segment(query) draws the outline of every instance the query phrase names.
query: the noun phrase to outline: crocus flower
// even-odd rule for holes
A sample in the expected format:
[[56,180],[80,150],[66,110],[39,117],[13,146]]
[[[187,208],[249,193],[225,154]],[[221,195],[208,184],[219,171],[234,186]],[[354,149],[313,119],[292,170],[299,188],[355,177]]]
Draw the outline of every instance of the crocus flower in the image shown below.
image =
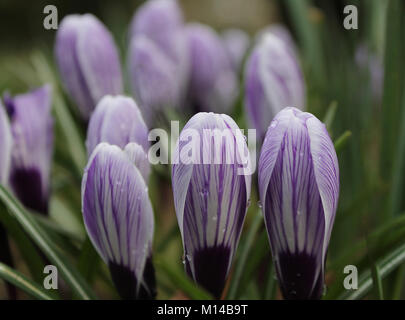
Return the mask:
[[259,43],[268,33],[272,34],[276,36],[286,44],[289,48],[295,52],[297,52],[297,48],[295,43],[291,34],[287,28],[281,24],[272,24],[259,31],[257,35],[256,36],[256,42]]
[[152,208],[148,193],[147,186],[140,172],[125,151],[116,146],[101,142],[94,150],[85,169],[82,184],[82,210],[86,229],[93,244],[98,252],[109,268],[114,283],[122,299],[151,299],[155,297],[155,278],[151,255],[154,226],[154,220]]
[[25,94],[18,95],[14,97],[7,96],[4,98],[5,104],[11,120],[11,128],[14,144],[13,143],[10,179],[10,185],[13,190],[22,203],[29,208],[44,214],[48,212],[49,185],[51,162],[53,150],[53,120],[51,114],[51,89],[48,84],[42,87]]
[[312,114],[303,112],[295,108],[286,108],[279,113],[271,123],[266,135],[261,152],[259,163],[259,185],[260,197],[273,257],[280,286],[284,299],[319,299],[323,291],[326,255],[338,203],[339,189],[339,170],[337,156],[332,142],[324,125]]
[[369,76],[371,89],[374,99],[377,103],[381,103],[383,93],[384,73],[384,69],[383,62],[381,57],[371,51],[366,45],[362,44],[363,45],[358,46],[355,53],[355,61],[360,69],[367,72]]
[[0,100],[0,145],[1,149],[0,158],[0,183],[4,185],[4,184],[8,184],[8,180],[9,176],[11,159],[12,146],[13,142],[10,125],[9,120],[2,104]]
[[77,105],[82,118],[87,121],[96,105],[103,96],[109,94],[114,95],[122,93],[123,88],[121,70],[118,52],[113,39],[111,35],[104,25],[94,16],[90,14],[83,15],[68,15],[62,21],[59,27],[56,38],[55,53],[62,81],[67,91],[73,100]]
[[[178,158],[172,169],[172,184],[177,218],[182,237],[184,250],[186,271],[192,279],[213,294],[217,299],[221,295],[239,239],[250,198],[251,178],[249,171],[241,170],[242,166],[249,169],[250,159],[246,143],[242,134],[236,123],[228,115],[209,113],[198,113],[190,119],[182,131],[178,140],[175,152]],[[191,149],[192,159],[186,159]]]
[[240,29],[228,29],[223,32],[222,36],[225,47],[232,62],[233,67],[236,72],[239,72],[242,66],[243,61],[248,50],[250,45],[250,39],[248,34],[244,31]]
[[141,108],[148,125],[152,124],[156,113],[167,107],[173,108],[180,107],[184,102],[186,86],[189,70],[189,58],[185,36],[183,16],[176,0],[148,0],[140,7],[135,14],[130,27],[130,51],[128,57],[130,79],[132,90]]
[[221,39],[212,28],[201,24],[194,23],[187,26],[187,34],[191,58],[191,69],[189,95],[190,103],[198,111],[229,112],[238,94],[237,77],[232,65],[232,62]]
[[301,108],[305,106],[305,85],[303,75],[300,68],[297,57],[294,52],[286,43],[276,36],[268,32],[256,46],[248,60],[245,72],[245,105],[250,125],[257,130],[257,136],[261,141],[264,137],[267,127],[270,122],[279,111],[288,106],[293,106]]

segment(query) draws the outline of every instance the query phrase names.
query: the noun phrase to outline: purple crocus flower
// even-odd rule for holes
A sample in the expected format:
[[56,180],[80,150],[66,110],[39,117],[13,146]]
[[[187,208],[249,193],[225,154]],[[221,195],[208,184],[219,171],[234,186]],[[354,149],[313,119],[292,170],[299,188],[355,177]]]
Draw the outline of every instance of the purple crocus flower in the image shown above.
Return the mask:
[[250,38],[248,34],[244,31],[240,29],[227,29],[222,34],[223,41],[228,54],[232,62],[233,67],[236,72],[239,72],[242,67],[243,61],[248,50],[250,45]]
[[136,103],[132,98],[123,96],[111,96],[107,95],[101,99],[90,119],[87,135],[86,146],[89,157],[97,145],[101,142],[105,142],[119,146],[122,150],[129,142],[135,142],[142,146],[146,153],[149,147],[148,136],[148,129],[143,119],[140,111]]
[[11,122],[11,129],[14,142],[12,152],[12,159],[10,177],[10,185],[13,190],[22,203],[29,208],[44,214],[48,212],[49,185],[51,162],[53,150],[53,120],[51,114],[51,88],[48,84],[42,87],[25,94],[18,95],[14,97],[6,96],[4,100]]
[[187,25],[187,35],[191,57],[191,70],[189,94],[190,102],[194,107],[198,111],[229,112],[234,103],[238,93],[237,77],[230,58],[223,42],[219,35],[210,27],[196,23]]
[[9,120],[2,104],[0,100],[0,144],[1,148],[0,159],[0,183],[4,185],[9,183],[8,182],[10,170],[11,156],[13,142],[10,125]]
[[324,124],[311,114],[303,112],[295,108],[286,108],[279,113],[272,122],[267,132],[261,152],[259,163],[259,191],[274,262],[282,293],[285,299],[319,299],[323,291],[326,255],[338,203],[339,189],[339,168],[335,149]]
[[269,123],[279,111],[288,106],[293,106],[301,108],[305,107],[305,82],[298,61],[298,59],[293,50],[282,40],[271,33],[266,33],[256,46],[248,60],[245,72],[245,105],[250,125],[257,130],[257,136],[261,141],[264,137]]
[[286,27],[281,24],[272,24],[259,31],[257,35],[256,36],[256,42],[259,43],[268,33],[272,34],[276,36],[286,44],[289,48],[295,52],[297,52],[297,48],[292,36],[290,32]]
[[[177,218],[182,237],[184,250],[186,271],[192,279],[218,298],[222,292],[240,236],[247,209],[249,204],[251,185],[251,176],[249,171],[245,171],[241,169],[250,167],[250,158],[246,143],[242,134],[236,123],[228,115],[209,113],[199,113],[192,117],[181,132],[176,148],[175,153],[179,158],[172,168],[172,184]],[[187,158],[191,149],[192,159],[191,163]]]
[[128,59],[130,79],[132,90],[141,108],[148,125],[152,125],[156,111],[160,112],[164,107],[179,107],[184,103],[185,93],[189,69],[189,58],[185,36],[183,16],[176,0],[148,0],[137,11],[132,21],[130,29],[130,50]]
[[67,91],[78,107],[82,118],[87,121],[96,105],[103,96],[109,94],[114,95],[122,93],[123,88],[121,70],[118,52],[113,39],[111,35],[104,25],[94,16],[90,14],[82,15],[68,15],[62,21],[59,27],[56,38],[55,51],[56,58],[63,83]]
[[93,244],[98,252],[109,268],[114,283],[122,299],[153,299],[155,295],[155,278],[151,255],[153,234],[154,230],[154,220],[152,207],[148,194],[148,188],[140,172],[125,151],[116,146],[101,142],[94,150],[85,169],[82,184],[82,210],[86,229]]

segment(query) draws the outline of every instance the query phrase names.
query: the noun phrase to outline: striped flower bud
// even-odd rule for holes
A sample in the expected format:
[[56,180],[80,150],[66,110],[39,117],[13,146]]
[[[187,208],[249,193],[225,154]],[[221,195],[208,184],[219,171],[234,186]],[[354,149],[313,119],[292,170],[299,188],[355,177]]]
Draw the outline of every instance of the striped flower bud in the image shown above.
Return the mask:
[[245,76],[245,105],[250,125],[257,130],[257,135],[260,140],[263,139],[267,128],[270,122],[279,111],[286,107],[291,106],[302,108],[305,106],[305,85],[303,75],[300,68],[297,57],[292,49],[282,40],[271,33],[267,33],[256,46],[248,60],[246,65]]
[[16,195],[24,205],[33,210],[46,214],[48,211],[48,206],[50,182],[50,173],[53,150],[53,120],[51,114],[51,89],[49,84],[33,91],[13,97],[7,96],[3,99],[10,117],[13,140],[12,156],[10,176],[10,185]]
[[176,146],[175,154],[178,158],[172,169],[172,184],[177,218],[182,237],[184,250],[186,271],[192,279],[213,294],[217,299],[221,295],[238,243],[250,198],[251,182],[250,169],[250,157],[244,137],[237,125],[229,116],[211,113],[198,113],[190,119],[182,131]]
[[62,81],[67,91],[77,106],[83,119],[87,121],[98,102],[105,95],[109,94],[114,95],[122,93],[123,88],[121,70],[118,52],[113,39],[111,35],[104,25],[94,16],[90,14],[83,15],[68,15],[62,21],[57,32],[55,48],[55,53]]
[[11,155],[13,142],[10,125],[9,120],[5,111],[4,107],[0,100],[0,146],[1,150],[0,155],[0,183],[4,185],[4,184],[8,184],[8,180],[10,171]]
[[259,163],[259,189],[265,221],[277,274],[281,290],[285,299],[319,299],[323,293],[326,255],[338,203],[339,189],[339,170],[337,156],[332,142],[324,125],[314,116],[294,108],[286,108],[277,115],[269,127],[262,148]]
[[154,220],[152,208],[148,193],[148,188],[140,172],[125,151],[116,146],[101,142],[94,150],[85,169],[82,184],[82,210],[86,229],[93,244],[98,252],[109,268],[115,286],[123,299],[151,299],[155,297],[155,278],[151,255],[153,234],[154,230]]
[[194,23],[187,26],[187,34],[191,58],[191,69],[189,95],[190,102],[197,111],[230,112],[238,93],[237,77],[232,65],[232,62],[228,54],[222,39],[217,35],[215,31],[209,27],[201,24]]
[[156,113],[167,107],[178,107],[183,104],[188,77],[189,63],[187,44],[185,37],[182,12],[176,0],[148,0],[137,11],[133,18],[130,30],[130,49],[128,60],[130,79],[132,90],[141,108],[148,125],[152,125]]

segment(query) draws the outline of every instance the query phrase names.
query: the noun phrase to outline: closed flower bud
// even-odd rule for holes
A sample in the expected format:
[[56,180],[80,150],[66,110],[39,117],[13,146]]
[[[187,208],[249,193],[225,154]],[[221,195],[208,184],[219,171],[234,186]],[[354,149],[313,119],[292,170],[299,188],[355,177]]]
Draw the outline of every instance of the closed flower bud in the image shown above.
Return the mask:
[[305,106],[305,85],[303,75],[300,68],[297,57],[293,50],[282,40],[278,37],[268,32],[256,46],[246,64],[245,77],[245,105],[250,125],[257,130],[257,136],[261,141],[264,137],[269,123],[279,111],[286,107],[291,106],[302,108]]
[[38,212],[46,214],[48,210],[48,205],[50,182],[50,173],[53,150],[53,120],[51,114],[51,87],[47,85],[25,94],[18,95],[14,97],[7,96],[3,99],[10,117],[13,140],[12,157],[10,177],[10,185],[17,196],[25,206]]
[[339,168],[335,149],[324,124],[311,114],[303,112],[295,108],[286,108],[277,115],[269,127],[262,148],[259,163],[259,189],[265,221],[277,274],[281,290],[285,299],[319,299],[322,294],[324,285],[325,263],[328,246],[338,203],[339,189]]
[[152,244],[154,229],[154,220],[152,208],[148,194],[147,186],[140,172],[125,151],[116,146],[101,143],[94,150],[85,169],[82,184],[82,211],[87,232],[94,246],[102,258],[109,267],[113,282],[118,292],[123,299],[153,299],[155,295],[155,279],[151,256]]
[[98,104],[90,119],[87,133],[86,146],[89,157],[97,145],[102,142],[106,142],[118,146],[122,149],[130,142],[135,142],[141,146],[146,153],[149,147],[148,136],[148,129],[143,119],[140,111],[137,105],[133,99],[129,97],[119,96],[105,96]]
[[2,104],[0,100],[0,146],[1,150],[0,157],[0,184],[8,184],[8,180],[10,171],[10,167],[12,147],[13,142],[9,120]]
[[70,15],[65,17],[61,23],[56,36],[55,53],[62,81],[67,91],[77,106],[83,119],[87,121],[98,102],[105,95],[109,94],[114,95],[122,93],[123,88],[121,70],[118,52],[113,39],[111,35],[104,25],[94,16],[90,14],[83,15]]
[[239,72],[242,66],[243,61],[248,50],[250,45],[250,39],[248,34],[244,31],[240,29],[228,29],[222,33],[222,37],[225,45],[225,47],[232,62],[233,67],[236,72]]
[[187,25],[187,34],[191,58],[191,69],[189,95],[190,102],[197,111],[230,112],[238,93],[237,77],[230,58],[223,42],[219,35],[216,34],[214,30],[207,26],[195,23]]
[[133,18],[130,30],[130,51],[128,57],[130,79],[132,90],[149,126],[153,123],[156,113],[167,107],[178,108],[184,103],[186,85],[188,81],[189,60],[182,13],[176,0],[148,0],[137,11]]
[[[192,279],[213,294],[217,299],[221,295],[238,243],[250,198],[251,182],[251,176],[243,168],[250,168],[250,157],[245,140],[238,126],[229,116],[211,113],[199,113],[192,117],[181,132],[176,148],[175,153],[179,158],[172,168],[172,184],[177,218],[182,237],[185,258],[184,260],[186,271]],[[191,149],[192,159],[188,158]]]

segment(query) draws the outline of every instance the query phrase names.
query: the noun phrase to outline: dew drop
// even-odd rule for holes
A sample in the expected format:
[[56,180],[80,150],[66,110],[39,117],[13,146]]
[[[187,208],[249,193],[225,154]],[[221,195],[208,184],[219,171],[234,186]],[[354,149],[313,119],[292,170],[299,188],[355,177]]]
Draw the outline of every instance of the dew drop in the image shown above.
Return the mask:
[[279,121],[273,120],[270,126],[271,128],[275,128],[277,126],[278,122]]
[[189,262],[191,262],[192,256],[188,254],[187,253],[186,257]]
[[216,215],[212,217],[213,222],[214,221],[217,221],[218,219],[218,217]]
[[260,202],[259,200],[257,204],[260,209],[263,207],[261,200]]

